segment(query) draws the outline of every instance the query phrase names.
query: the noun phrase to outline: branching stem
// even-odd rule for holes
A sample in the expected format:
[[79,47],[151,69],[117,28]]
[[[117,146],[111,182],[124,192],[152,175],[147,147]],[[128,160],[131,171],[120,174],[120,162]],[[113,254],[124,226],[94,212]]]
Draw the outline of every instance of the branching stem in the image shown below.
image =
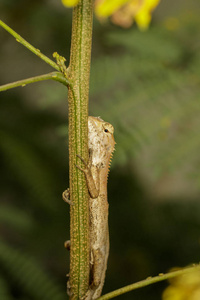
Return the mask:
[[140,288],[168,279],[182,275],[192,272],[198,269],[199,270],[200,270],[200,266],[199,265],[195,265],[195,266],[184,268],[180,270],[167,273],[168,274],[159,274],[159,275],[154,277],[150,277],[146,279],[129,285],[116,290],[112,292],[106,294],[98,298],[98,300],[107,300],[123,294],[134,290]]
[[50,73],[42,75],[29,78],[25,79],[10,83],[0,86],[0,92],[2,91],[6,91],[6,90],[21,86],[23,87],[27,85],[28,84],[41,81],[48,80],[50,79],[53,80],[60,82],[67,86],[70,85],[69,79],[68,81],[60,72],[53,72],[51,73]]

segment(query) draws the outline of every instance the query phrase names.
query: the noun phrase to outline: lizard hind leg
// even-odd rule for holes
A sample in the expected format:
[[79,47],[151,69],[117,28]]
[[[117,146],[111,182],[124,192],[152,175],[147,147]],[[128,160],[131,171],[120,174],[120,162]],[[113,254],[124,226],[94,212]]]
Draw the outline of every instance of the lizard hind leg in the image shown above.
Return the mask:
[[93,250],[92,253],[94,259],[91,272],[92,272],[92,282],[87,292],[83,298],[81,299],[86,300],[94,300],[100,297],[102,290],[104,282],[104,265],[102,265],[102,261],[104,260],[104,256],[101,250],[99,249],[95,249],[97,250]]
[[93,268],[93,280],[92,285],[94,286],[95,290],[95,291],[99,290],[100,294],[103,287],[104,281],[104,276],[101,276],[104,274],[104,270],[105,266],[102,262],[104,261],[105,257],[104,253],[99,249],[95,249],[97,250],[93,250],[94,259]]

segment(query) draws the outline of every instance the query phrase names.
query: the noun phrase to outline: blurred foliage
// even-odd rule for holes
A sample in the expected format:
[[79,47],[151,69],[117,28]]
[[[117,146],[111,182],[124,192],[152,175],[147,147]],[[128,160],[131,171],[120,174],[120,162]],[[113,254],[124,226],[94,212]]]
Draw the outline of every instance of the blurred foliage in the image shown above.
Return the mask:
[[[99,25],[95,20],[90,97],[90,114],[100,116],[114,125],[115,129],[116,148],[109,178],[110,228],[111,247],[107,275],[104,292],[108,291],[161,272],[165,272],[173,266],[182,266],[199,261],[199,236],[200,227],[198,195],[200,190],[199,155],[200,135],[199,72],[200,68],[199,33],[200,23],[198,10],[171,16],[159,19],[159,9],[162,10],[162,2],[158,9],[158,21],[145,33],[138,32],[135,27],[128,30],[123,30],[109,24]],[[69,238],[69,220],[68,207],[61,199],[62,191],[68,187],[67,118],[66,88],[53,82],[45,82],[6,92],[0,94],[0,160],[1,164],[0,209],[0,299],[34,299],[66,299],[65,289],[65,275],[69,269],[69,255],[63,247],[63,242]],[[0,2],[1,18],[41,51],[50,56],[55,50],[68,58],[70,37],[71,12],[64,10],[62,4],[57,1],[18,1],[10,0]],[[45,73],[48,67],[24,49],[1,29],[0,66],[0,82],[4,83],[34,75]],[[121,296],[122,299],[149,300],[159,299],[166,282]]]
[[[30,293],[30,298],[37,299],[52,299],[59,300],[63,299],[63,295],[62,291],[59,286],[57,286],[55,282],[50,279],[42,270],[41,266],[34,260],[30,257],[27,257],[23,254],[1,242],[0,245],[0,253],[1,271],[5,270],[7,274],[7,278],[9,278],[9,282],[12,282],[16,289],[17,290],[21,290],[29,295]],[[4,289],[2,293],[4,296]]]
[[[67,163],[66,140],[55,133],[62,121],[54,113],[34,111],[26,106],[24,107],[19,99],[5,94],[1,100],[0,121],[1,132],[0,136],[1,168],[2,172],[1,179],[0,232],[1,237],[0,246],[0,253],[1,277],[6,280],[11,295],[16,299],[22,299],[22,294],[30,299],[65,299],[65,274],[67,267],[66,251],[63,247],[63,242],[69,234],[66,230],[66,206],[61,199],[61,193],[65,188],[64,181],[60,184],[59,176],[67,179]],[[51,278],[61,264],[62,265],[60,279],[61,284]],[[45,274],[41,266],[41,261],[46,262],[52,276]],[[7,295],[4,287],[0,291],[1,299]],[[64,144],[61,150],[59,144]],[[55,259],[58,254],[59,259]],[[60,169],[61,173],[57,174]]]
[[[135,162],[139,170],[145,170],[150,180],[155,181],[163,176],[179,173],[191,178],[191,184],[195,183],[198,190],[200,181],[199,164],[199,154],[198,149],[200,144],[199,131],[200,122],[199,117],[200,108],[199,101],[199,64],[200,58],[197,50],[199,45],[194,28],[199,28],[199,22],[190,16],[184,25],[180,23],[177,31],[169,31],[162,27],[154,27],[147,32],[142,34],[134,29],[127,31],[116,30],[106,35],[112,56],[105,56],[93,63],[91,81],[91,94],[94,98],[98,97],[98,102],[92,101],[91,105],[96,114],[102,115],[115,125],[116,140],[121,142],[116,146],[117,152],[113,163],[124,165],[131,158],[136,157]],[[114,51],[120,48],[120,53]]]

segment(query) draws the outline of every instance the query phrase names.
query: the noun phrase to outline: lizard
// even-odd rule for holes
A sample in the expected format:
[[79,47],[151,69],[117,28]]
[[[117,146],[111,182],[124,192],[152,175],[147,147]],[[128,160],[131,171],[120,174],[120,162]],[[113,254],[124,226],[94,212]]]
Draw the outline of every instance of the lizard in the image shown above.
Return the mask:
[[[89,200],[89,222],[90,230],[89,228],[90,248],[90,285],[86,294],[81,300],[93,300],[99,298],[103,288],[107,266],[107,262],[109,253],[109,240],[108,217],[108,211],[109,205],[107,199],[107,181],[110,163],[115,146],[115,142],[113,134],[114,130],[113,126],[109,123],[104,121],[99,117],[88,116],[88,139],[89,159],[87,164],[83,158],[77,155],[84,164],[84,169],[77,165],[75,166],[83,172],[84,172],[90,197]],[[74,204],[69,199],[69,192],[68,190],[63,193],[63,199],[70,204]]]
[[90,238],[90,259],[91,279],[91,283],[88,291],[83,299],[85,300],[96,299],[100,296],[103,288],[107,266],[107,262],[109,253],[109,240],[108,217],[108,211],[109,205],[107,199],[107,179],[109,171],[109,166],[115,146],[115,142],[113,134],[114,130],[113,126],[109,123],[105,122],[99,117],[93,117],[89,116],[88,121],[88,138],[89,160],[87,164],[79,155],[78,157],[82,160],[85,167],[83,168],[77,166],[80,170],[84,172],[90,197],[89,200],[89,212],[90,228],[89,232]]

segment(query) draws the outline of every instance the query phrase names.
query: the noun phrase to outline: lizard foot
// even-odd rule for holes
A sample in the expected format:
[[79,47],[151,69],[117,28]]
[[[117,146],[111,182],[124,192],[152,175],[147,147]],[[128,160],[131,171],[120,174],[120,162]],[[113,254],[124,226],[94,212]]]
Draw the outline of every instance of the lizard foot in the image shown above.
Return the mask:
[[74,204],[70,199],[70,189],[69,188],[63,192],[62,195],[62,199],[67,203],[71,205],[75,205]]
[[70,246],[71,246],[70,240],[68,240],[64,242],[64,247],[68,250],[70,250]]
[[73,294],[71,290],[71,287],[69,277],[70,277],[68,273],[67,275],[68,279],[67,284],[67,293],[70,298],[71,296],[72,298]]

